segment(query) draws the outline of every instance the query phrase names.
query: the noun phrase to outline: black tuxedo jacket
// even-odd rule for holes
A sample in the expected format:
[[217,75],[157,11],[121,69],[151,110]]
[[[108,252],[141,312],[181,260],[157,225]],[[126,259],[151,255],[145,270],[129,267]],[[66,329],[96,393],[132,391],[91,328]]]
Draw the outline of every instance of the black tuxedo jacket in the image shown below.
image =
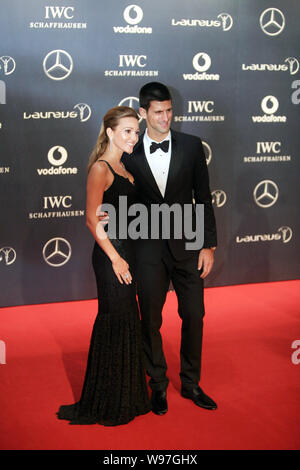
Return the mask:
[[[203,248],[217,246],[216,226],[209,185],[209,178],[203,146],[200,138],[172,130],[171,134],[172,140],[172,152],[166,188],[164,198],[160,192],[145,155],[142,134],[132,154],[123,154],[122,160],[125,166],[134,178],[139,202],[145,205],[150,210],[152,204],[166,204],[170,206],[176,203],[183,208],[183,204],[193,204],[193,198],[196,204],[204,204],[204,241]],[[160,237],[156,239],[137,240],[137,253],[138,259],[153,263],[159,262],[165,242]],[[167,242],[174,258],[179,261],[195,255],[195,251],[185,249],[187,240],[183,237],[175,240],[172,236]],[[192,217],[195,218],[195,210]]]

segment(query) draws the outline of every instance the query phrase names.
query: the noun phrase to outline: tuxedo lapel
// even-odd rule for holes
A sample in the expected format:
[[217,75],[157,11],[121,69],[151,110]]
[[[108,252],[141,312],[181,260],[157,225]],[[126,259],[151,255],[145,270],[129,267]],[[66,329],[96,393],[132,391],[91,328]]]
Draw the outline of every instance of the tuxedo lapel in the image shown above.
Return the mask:
[[177,177],[179,174],[183,160],[184,155],[178,141],[178,138],[174,132],[175,131],[171,131],[172,141],[171,158],[166,187],[165,194],[165,198],[170,195],[173,189],[177,187],[176,182]]

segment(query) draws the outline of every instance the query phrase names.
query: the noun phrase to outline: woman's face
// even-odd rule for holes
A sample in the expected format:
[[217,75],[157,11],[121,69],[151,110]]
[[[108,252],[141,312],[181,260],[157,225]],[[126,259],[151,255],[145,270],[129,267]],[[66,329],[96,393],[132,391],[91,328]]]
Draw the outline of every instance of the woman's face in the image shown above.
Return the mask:
[[108,136],[112,138],[112,145],[116,146],[116,147],[124,152],[128,153],[132,153],[134,145],[137,143],[139,134],[139,127],[138,120],[133,117],[125,117],[120,119],[119,123],[114,130],[110,129]]

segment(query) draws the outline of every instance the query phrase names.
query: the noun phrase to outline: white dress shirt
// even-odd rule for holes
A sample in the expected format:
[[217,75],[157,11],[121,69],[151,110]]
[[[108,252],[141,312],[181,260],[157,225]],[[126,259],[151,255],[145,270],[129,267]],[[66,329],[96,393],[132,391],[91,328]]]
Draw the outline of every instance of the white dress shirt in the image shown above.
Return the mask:
[[156,142],[150,138],[146,128],[143,140],[145,155],[153,175],[156,181],[158,188],[164,198],[167,181],[170,163],[171,157],[171,130],[166,137],[162,142],[169,139],[169,147],[168,152],[164,152],[161,148],[150,154],[150,147],[152,142]]

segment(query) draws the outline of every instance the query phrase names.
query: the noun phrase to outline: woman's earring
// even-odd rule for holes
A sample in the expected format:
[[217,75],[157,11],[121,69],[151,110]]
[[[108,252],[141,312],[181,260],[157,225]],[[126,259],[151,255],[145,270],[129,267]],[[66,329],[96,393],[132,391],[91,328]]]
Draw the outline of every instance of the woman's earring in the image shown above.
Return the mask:
[[109,144],[109,149],[111,153],[112,150],[112,138],[110,137],[109,139],[110,143]]

